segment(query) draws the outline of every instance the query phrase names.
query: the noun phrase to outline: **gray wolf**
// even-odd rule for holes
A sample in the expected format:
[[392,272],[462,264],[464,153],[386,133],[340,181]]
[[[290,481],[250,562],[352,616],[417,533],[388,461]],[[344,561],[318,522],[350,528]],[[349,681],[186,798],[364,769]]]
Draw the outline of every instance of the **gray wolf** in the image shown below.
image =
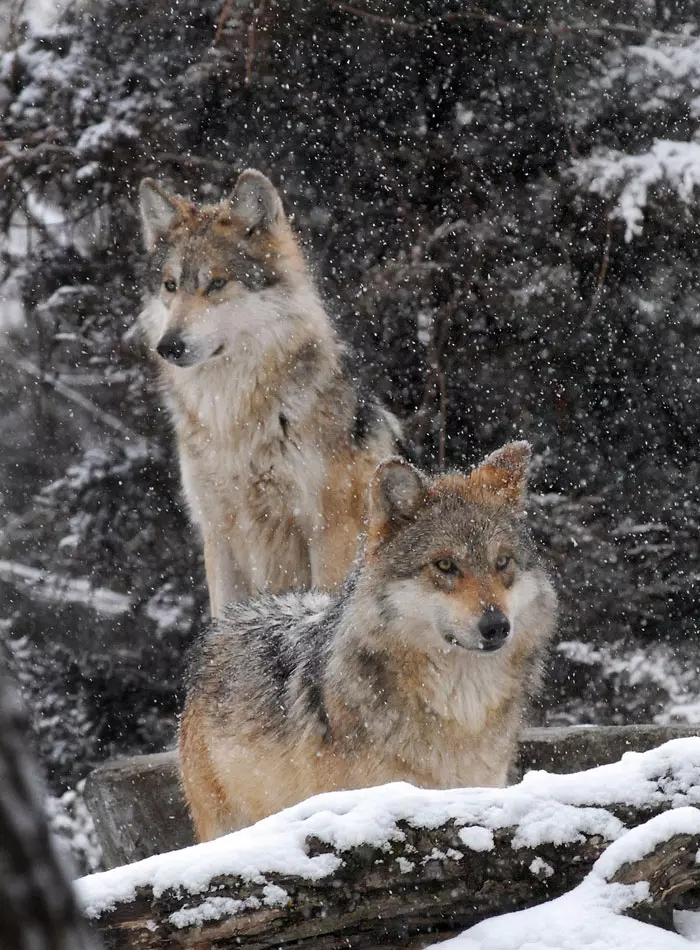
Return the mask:
[[355,555],[363,521],[366,487],[378,460],[396,452],[400,432],[397,420],[372,397],[362,393],[352,379],[345,351],[316,292],[276,189],[262,173],[251,169],[240,174],[234,192],[218,204],[199,205],[171,194],[151,179],[140,186],[140,207],[147,252],[147,299],[139,320],[157,367],[177,439],[182,484],[192,519],[201,531],[212,613],[219,614],[227,602],[260,593],[312,587],[330,590],[339,587]]
[[522,442],[505,445],[469,474],[448,474],[430,479],[400,458],[383,461],[370,484],[367,531],[363,549],[338,596],[301,591],[233,605],[203,635],[191,668],[179,740],[181,778],[199,839],[204,841],[252,822],[319,792],[405,780],[424,787],[503,786],[513,759],[524,706],[539,686],[543,653],[555,627],[556,595],[535,551],[523,521],[529,446]]

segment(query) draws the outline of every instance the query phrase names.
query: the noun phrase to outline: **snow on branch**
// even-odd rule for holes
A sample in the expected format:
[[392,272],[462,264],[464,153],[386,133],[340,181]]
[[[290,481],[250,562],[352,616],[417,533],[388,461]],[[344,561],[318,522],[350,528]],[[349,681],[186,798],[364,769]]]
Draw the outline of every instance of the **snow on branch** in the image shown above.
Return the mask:
[[657,187],[665,187],[675,191],[679,199],[687,203],[692,199],[694,190],[700,183],[700,143],[657,140],[648,152],[632,155],[612,149],[598,150],[588,157],[574,162],[573,172],[578,182],[590,192],[615,201],[611,216],[625,221],[625,240],[629,241],[642,233],[645,209],[650,189]]
[[[588,888],[616,887],[616,914],[646,901],[650,907],[699,883],[694,857],[700,842],[700,814],[692,806],[700,802],[700,738],[677,739],[647,753],[628,753],[618,763],[571,775],[530,772],[520,784],[504,789],[421,790],[400,782],[374,789],[323,794],[224,838],[81,879],[76,885],[79,901],[111,947],[208,946],[262,948],[283,940],[301,947],[368,947],[399,940],[406,946],[424,945],[426,932],[448,935],[508,910],[520,910],[567,894],[594,870]],[[659,849],[656,893],[643,873],[631,867]],[[663,880],[683,863],[683,882],[664,890]],[[676,808],[678,814],[653,823],[650,819]],[[593,867],[613,841],[616,847]],[[629,827],[645,826],[631,837]],[[623,893],[635,899],[617,900]]]
[[626,53],[630,62],[637,60],[645,75],[632,76],[631,79],[653,78],[660,81],[683,80],[695,87],[700,86],[700,38],[684,33],[676,35],[662,34],[664,35],[652,34],[645,44],[628,46]]

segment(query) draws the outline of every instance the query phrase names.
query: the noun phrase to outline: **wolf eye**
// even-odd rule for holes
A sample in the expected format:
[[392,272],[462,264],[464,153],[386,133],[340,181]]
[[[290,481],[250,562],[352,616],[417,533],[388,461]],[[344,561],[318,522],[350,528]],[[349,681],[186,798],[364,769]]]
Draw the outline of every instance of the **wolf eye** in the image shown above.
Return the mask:
[[455,562],[452,558],[445,557],[437,559],[434,563],[434,565],[440,573],[451,575],[459,575],[460,571]]
[[209,283],[206,290],[207,294],[220,290],[224,288],[228,282],[228,280],[224,278],[213,278]]
[[165,281],[163,285],[166,291],[170,293],[174,293],[177,288],[176,280],[169,279]]
[[503,554],[498,556],[495,561],[495,567],[497,571],[501,572],[505,570],[509,567],[513,560],[512,556]]

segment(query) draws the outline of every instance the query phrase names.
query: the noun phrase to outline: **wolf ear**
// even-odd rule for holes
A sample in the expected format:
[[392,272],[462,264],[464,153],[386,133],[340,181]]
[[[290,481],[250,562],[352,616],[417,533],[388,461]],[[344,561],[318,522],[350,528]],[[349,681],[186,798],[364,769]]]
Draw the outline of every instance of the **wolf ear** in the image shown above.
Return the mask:
[[146,178],[141,181],[139,188],[139,201],[143,232],[146,248],[149,252],[154,250],[159,240],[165,235],[180,211],[183,201],[175,196],[168,193],[165,189],[152,179]]
[[397,530],[414,518],[426,499],[428,488],[427,481],[420,471],[399,457],[386,459],[377,468],[371,481],[369,491],[369,527],[368,532],[371,551],[375,548],[380,541],[386,540],[395,534]]
[[528,471],[531,454],[531,445],[524,440],[507,444],[489,455],[471,475],[472,479],[489,494],[506,504],[519,510],[524,509],[526,498]]
[[240,174],[234,190],[229,200],[230,207],[233,214],[243,219],[251,233],[258,228],[269,231],[285,217],[281,199],[277,191],[269,179],[262,173],[254,169],[247,169]]

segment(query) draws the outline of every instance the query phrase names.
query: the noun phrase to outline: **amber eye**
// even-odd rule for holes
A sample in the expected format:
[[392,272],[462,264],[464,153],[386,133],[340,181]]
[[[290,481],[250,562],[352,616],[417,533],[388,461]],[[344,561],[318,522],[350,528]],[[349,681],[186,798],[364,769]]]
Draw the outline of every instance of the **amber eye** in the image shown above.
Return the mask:
[[164,282],[163,287],[167,292],[172,293],[176,292],[177,286],[175,280],[169,279]]
[[497,571],[501,572],[505,570],[509,567],[513,560],[513,558],[509,555],[502,554],[497,557],[495,561],[495,567]]
[[207,287],[207,294],[218,291],[224,288],[228,282],[228,280],[224,278],[213,278],[209,283]]
[[460,571],[455,562],[452,558],[444,557],[438,559],[434,562],[434,566],[442,573],[448,575],[459,575]]

